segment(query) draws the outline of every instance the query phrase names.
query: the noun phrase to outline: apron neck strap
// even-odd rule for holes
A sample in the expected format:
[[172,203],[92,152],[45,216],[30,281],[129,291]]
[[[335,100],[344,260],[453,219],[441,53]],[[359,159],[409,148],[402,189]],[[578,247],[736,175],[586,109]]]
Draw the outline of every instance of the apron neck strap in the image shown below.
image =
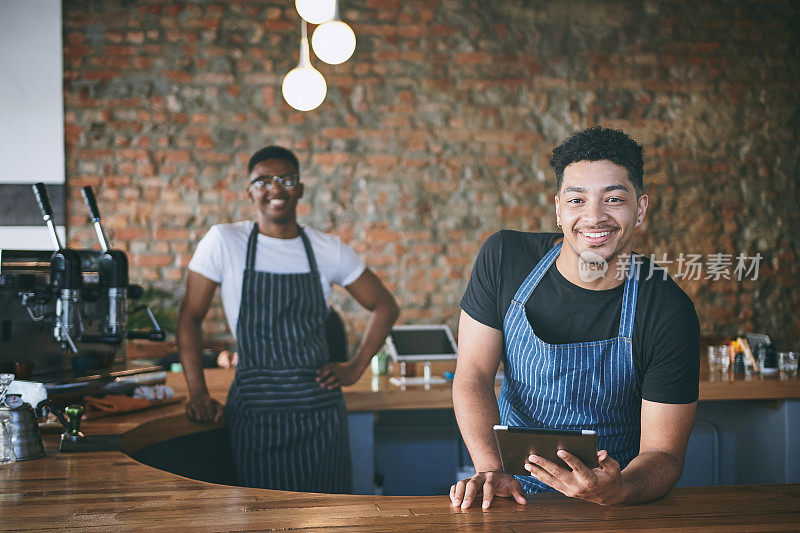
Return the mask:
[[626,276],[622,305],[622,311],[620,319],[619,336],[628,338],[632,337],[638,290],[639,272],[641,264],[641,260],[637,254],[631,253],[630,260]]
[[[255,262],[257,243],[257,238],[259,234],[258,222],[255,222],[248,240],[245,270],[255,270]],[[310,271],[315,274],[319,273],[314,254],[309,240],[302,226],[298,225],[299,236],[301,237],[309,265]]]
[[547,271],[559,255],[563,242],[560,242],[551,248],[533,269],[518,289],[513,299],[517,302],[524,306],[528,299]]
[[257,243],[257,237],[259,233],[258,223],[256,222],[254,225],[248,240],[246,255],[246,261],[245,270],[251,270],[251,271],[255,269],[255,258]]
[[306,253],[311,273],[318,273],[318,269],[314,254],[309,240],[302,226],[298,225],[299,233],[303,243]]

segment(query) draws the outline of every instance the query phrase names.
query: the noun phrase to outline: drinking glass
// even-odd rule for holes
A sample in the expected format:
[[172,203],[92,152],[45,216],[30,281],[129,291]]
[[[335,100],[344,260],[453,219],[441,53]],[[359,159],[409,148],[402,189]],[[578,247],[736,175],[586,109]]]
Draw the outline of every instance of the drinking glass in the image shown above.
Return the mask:
[[713,373],[714,372],[722,371],[722,366],[721,361],[719,355],[719,346],[708,346],[708,359],[709,371]]
[[723,345],[719,346],[708,346],[708,359],[710,372],[720,372],[727,373],[730,363],[730,350],[728,345]]
[[798,352],[782,352],[778,354],[778,359],[779,369],[782,375],[787,376],[792,376],[796,375],[798,367]]
[[6,392],[8,388],[11,383],[15,379],[15,375],[11,373],[0,373],[0,404],[3,404]]
[[14,437],[15,429],[8,414],[0,412],[0,466],[6,466],[12,464],[16,461],[16,456],[14,450]]

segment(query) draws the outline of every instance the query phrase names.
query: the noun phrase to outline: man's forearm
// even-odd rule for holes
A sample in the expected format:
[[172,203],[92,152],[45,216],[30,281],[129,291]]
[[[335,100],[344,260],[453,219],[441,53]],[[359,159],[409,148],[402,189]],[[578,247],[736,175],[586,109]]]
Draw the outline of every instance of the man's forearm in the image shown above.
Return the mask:
[[646,451],[641,453],[635,458],[628,465],[621,473],[626,486],[627,496],[623,503],[630,504],[648,502],[659,498],[666,494],[674,485],[680,477],[683,467],[682,460],[666,452],[656,451]]
[[386,338],[399,315],[399,311],[397,306],[392,299],[380,304],[372,311],[364,334],[361,342],[353,358],[353,362],[363,371],[369,363],[370,358],[384,345]]
[[456,372],[453,388],[453,397],[454,409],[460,431],[478,472],[483,472],[502,469],[502,464],[492,429],[500,420],[494,388],[494,382],[488,383],[483,380],[471,379],[461,376]]
[[190,318],[183,318],[179,320],[177,335],[178,347],[178,352],[189,391],[190,397],[197,397],[208,393],[202,366],[200,353],[201,353],[202,336],[201,331],[201,322]]

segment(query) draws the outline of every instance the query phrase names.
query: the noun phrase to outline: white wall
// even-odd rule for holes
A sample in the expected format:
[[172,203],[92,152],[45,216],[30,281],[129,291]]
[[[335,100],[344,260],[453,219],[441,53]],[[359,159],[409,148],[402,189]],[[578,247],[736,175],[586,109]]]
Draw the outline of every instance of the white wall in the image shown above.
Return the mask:
[[[64,184],[65,178],[62,31],[61,0],[0,0],[0,184],[44,182],[51,184]],[[52,247],[47,233],[42,227],[0,226],[0,248],[48,249]]]

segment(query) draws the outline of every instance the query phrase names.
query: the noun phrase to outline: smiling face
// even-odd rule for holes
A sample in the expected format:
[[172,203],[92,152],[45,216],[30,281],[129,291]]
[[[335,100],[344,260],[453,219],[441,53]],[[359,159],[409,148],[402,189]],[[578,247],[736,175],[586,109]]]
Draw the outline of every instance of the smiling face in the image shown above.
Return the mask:
[[[248,196],[259,209],[259,222],[261,226],[268,224],[278,225],[295,224],[296,220],[296,207],[299,200],[303,195],[304,189],[303,184],[299,183],[292,189],[285,189],[273,180],[266,179],[269,183],[266,188],[248,187]],[[280,159],[266,159],[256,164],[250,173],[249,178],[251,183],[255,180],[263,177],[270,178],[274,176],[282,176],[297,174],[297,168],[291,161]]]
[[[608,160],[592,161],[583,160],[568,165],[564,170],[561,188],[555,199],[557,221],[564,231],[564,245],[561,252],[563,260],[559,262],[569,270],[578,269],[581,256],[599,257],[611,264],[622,254],[631,254],[634,230],[643,220],[647,209],[648,197],[643,194],[637,198],[637,194],[625,168]],[[570,280],[575,278],[562,272]]]

